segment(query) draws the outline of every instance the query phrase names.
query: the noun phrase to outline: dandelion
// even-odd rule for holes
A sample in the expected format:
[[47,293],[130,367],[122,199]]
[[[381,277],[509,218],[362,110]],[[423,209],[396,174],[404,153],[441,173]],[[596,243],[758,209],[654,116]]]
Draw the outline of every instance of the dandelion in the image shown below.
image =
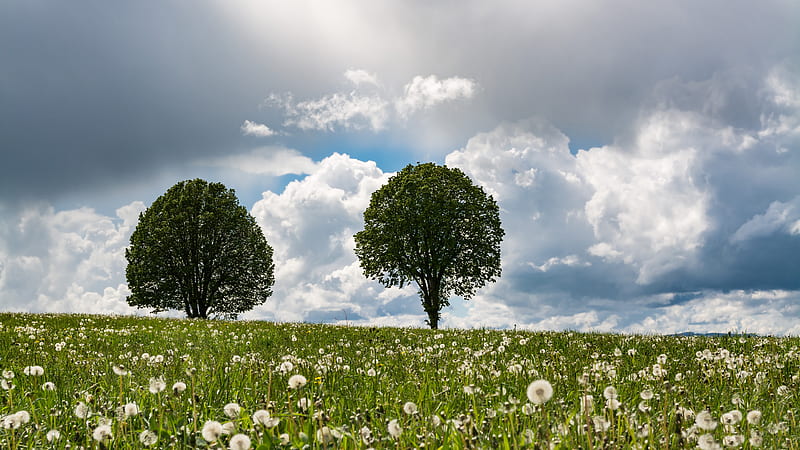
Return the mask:
[[1,386],[3,390],[10,390],[14,388],[14,384],[8,379],[4,378],[0,380],[0,388]]
[[281,443],[281,445],[286,446],[290,444],[290,438],[289,434],[285,433],[283,433],[279,435],[279,439]]
[[790,395],[790,388],[784,385],[782,385],[777,388],[776,393],[777,391],[778,396],[785,397],[786,397]]
[[47,381],[49,382],[45,382],[42,386],[42,389],[45,391],[55,391],[56,389],[55,383]]
[[135,403],[131,402],[126,404],[123,407],[123,411],[125,418],[131,417],[139,414],[139,409],[138,407]]
[[116,365],[112,366],[112,369],[115,374],[119,376],[125,376],[130,374],[130,372],[123,366],[119,365]]
[[721,422],[726,425],[733,425],[739,423],[742,419],[742,413],[737,410],[733,410],[722,414],[721,418]]
[[388,422],[387,429],[388,431],[391,436],[396,439],[399,438],[402,432],[402,429],[399,424],[397,419],[394,419]]
[[651,409],[651,408],[645,400],[642,400],[638,405],[638,409],[643,413],[648,413]]
[[606,408],[607,408],[612,411],[614,411],[618,410],[621,405],[621,402],[615,398],[610,398],[612,399],[607,399],[606,404]]
[[714,419],[710,412],[706,410],[698,413],[695,418],[695,423],[700,429],[708,431],[714,430],[717,426],[717,423]]
[[752,410],[746,415],[746,419],[749,424],[756,425],[760,423],[762,416],[762,415],[761,411],[757,410]]
[[412,402],[406,402],[403,407],[403,410],[406,414],[411,415],[417,414],[418,410],[418,409],[416,404]]
[[360,429],[359,433],[361,438],[364,443],[364,444],[368,445],[372,443],[373,441],[372,432],[369,427],[365,426],[364,426]]
[[592,411],[593,409],[593,396],[589,394],[588,394],[581,396],[580,408],[581,406],[581,412]]
[[235,434],[230,440],[229,445],[229,449],[234,450],[246,450],[250,449],[251,445],[251,441],[248,435],[242,434]]
[[18,429],[24,424],[30,422],[30,414],[26,411],[22,410],[10,415],[5,416],[0,419],[0,426],[4,429]]
[[180,382],[175,382],[172,387],[172,391],[175,396],[179,395],[186,390],[187,386],[185,383],[178,381]]
[[216,421],[207,421],[203,426],[201,433],[203,438],[208,442],[213,442],[217,441],[223,432],[222,424]]
[[653,398],[654,394],[652,390],[650,389],[644,389],[640,394],[641,399],[645,400],[649,400]]
[[602,432],[606,432],[609,428],[611,424],[608,420],[601,416],[594,416],[592,419],[593,425],[595,430]]
[[618,396],[616,388],[612,386],[608,386],[603,390],[603,395],[607,400],[616,399]]
[[232,419],[239,417],[241,410],[240,406],[236,403],[229,403],[224,406],[223,410],[226,416]]
[[226,435],[231,435],[236,429],[236,425],[232,422],[229,421],[222,424],[222,433]]
[[530,401],[535,404],[542,404],[550,400],[553,394],[553,389],[551,384],[545,380],[541,379],[533,382],[527,387],[527,396]]
[[763,438],[760,432],[756,430],[752,430],[751,429],[749,442],[752,447],[760,447],[763,443]]
[[745,440],[744,436],[736,434],[732,435],[727,435],[723,437],[723,445],[727,447],[737,447],[743,444]]
[[532,415],[534,411],[534,407],[529,403],[527,403],[522,406],[522,410],[523,414],[528,415]]
[[255,424],[265,425],[270,418],[270,413],[266,410],[262,409],[253,413],[252,418]]
[[149,446],[153,445],[157,442],[158,438],[156,434],[152,431],[148,430],[143,430],[139,435],[139,440],[141,444],[145,446]]
[[162,377],[156,378],[150,378],[149,383],[149,391],[153,394],[158,394],[166,389],[166,384]]
[[323,428],[317,430],[316,437],[317,441],[321,442],[325,446],[331,444],[335,439],[333,434],[330,428],[326,426],[321,427]]
[[[431,422],[434,427],[438,427],[442,426],[443,422],[440,416],[435,414],[431,417]],[[492,412],[495,409],[491,409]]]
[[299,389],[306,385],[307,379],[303,375],[297,374],[289,377],[288,384],[290,389]]
[[298,409],[304,412],[308,409],[310,402],[307,397],[303,397],[298,400],[297,405]]
[[61,436],[60,430],[52,429],[46,433],[46,440],[50,443],[52,443],[59,440]]
[[36,365],[34,366],[28,366],[24,368],[23,373],[28,376],[42,376],[44,373],[44,369],[40,366]]
[[284,361],[280,364],[279,369],[280,371],[285,374],[290,372],[293,370],[294,366],[290,361]]
[[2,374],[3,378],[8,379],[8,380],[13,379],[15,375],[13,371],[9,370],[3,370]]
[[371,368],[366,371],[367,376],[373,377],[376,376],[376,372],[374,368]]
[[83,402],[79,402],[76,406],[74,410],[74,414],[77,418],[84,419],[88,418],[90,413],[88,406]]
[[95,441],[102,443],[106,443],[113,438],[111,425],[106,424],[102,424],[94,429],[92,436]]
[[721,446],[717,443],[712,434],[704,434],[699,436],[697,440],[697,445],[699,449],[706,450],[716,450],[721,449]]

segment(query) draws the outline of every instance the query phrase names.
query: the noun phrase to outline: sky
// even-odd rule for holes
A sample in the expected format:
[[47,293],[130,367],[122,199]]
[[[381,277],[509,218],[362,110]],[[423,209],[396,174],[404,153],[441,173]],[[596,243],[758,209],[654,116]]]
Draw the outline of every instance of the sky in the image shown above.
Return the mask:
[[271,299],[242,316],[246,319],[424,327],[425,315],[414,287],[387,289],[363,276],[352,248],[371,194],[405,165],[429,161],[459,168],[497,200],[506,233],[502,248],[502,277],[465,302],[455,297],[443,314],[441,327],[601,331],[626,333],[737,332],[800,336],[800,3],[789,0],[556,1],[251,1],[67,2],[30,0],[0,2],[0,311],[148,314],[128,306],[124,251],[141,212],[177,181],[198,178],[225,183],[252,213],[275,251],[276,281]]

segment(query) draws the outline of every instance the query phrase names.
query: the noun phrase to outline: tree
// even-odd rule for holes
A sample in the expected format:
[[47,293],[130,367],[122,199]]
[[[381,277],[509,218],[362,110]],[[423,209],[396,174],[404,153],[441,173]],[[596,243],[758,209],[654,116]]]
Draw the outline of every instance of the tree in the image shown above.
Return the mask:
[[263,304],[272,293],[271,288],[274,283],[273,251],[253,217],[239,204],[234,191],[219,183],[210,183],[200,179],[179,182],[161,196],[142,214],[125,253],[127,261],[126,276],[131,294],[127,299],[128,304],[141,308],[152,308],[155,313],[172,309],[183,310],[189,318],[227,317],[233,318],[259,304]]
[[428,316],[427,322],[432,329],[437,329],[442,308],[449,305],[449,297],[454,294],[469,300],[477,289],[500,276],[500,244],[504,234],[499,217],[499,210],[495,201],[458,169],[429,163],[407,166],[372,194],[369,206],[364,213],[364,230],[355,234],[356,252],[365,275],[380,282],[387,287],[398,286],[402,287],[412,281],[417,283],[423,307]]

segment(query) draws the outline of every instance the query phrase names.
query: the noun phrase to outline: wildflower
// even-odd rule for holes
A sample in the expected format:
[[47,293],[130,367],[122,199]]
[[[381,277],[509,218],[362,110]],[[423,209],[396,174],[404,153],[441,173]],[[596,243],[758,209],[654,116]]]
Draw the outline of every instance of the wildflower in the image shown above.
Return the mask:
[[367,374],[368,376],[372,377],[376,376],[376,372],[374,368],[371,368],[367,370]]
[[166,389],[166,384],[163,379],[164,378],[158,377],[160,378],[150,378],[149,383],[149,391],[153,394],[158,394]]
[[14,384],[8,379],[4,378],[0,380],[0,388],[1,386],[3,390],[10,390],[14,388]]
[[695,422],[697,426],[703,430],[709,431],[713,430],[717,427],[717,423],[712,416],[710,412],[706,410],[698,413],[695,418]]
[[[431,422],[434,427],[438,427],[442,425],[443,422],[440,416],[435,414],[431,417]],[[490,411],[494,411],[493,409]]]
[[596,431],[605,432],[609,429],[610,425],[610,421],[606,420],[603,416],[594,416],[592,419],[594,428]]
[[305,412],[308,408],[310,403],[308,399],[309,398],[303,397],[298,400],[297,405],[298,409]]
[[46,391],[55,391],[56,387],[54,383],[50,382],[46,382],[42,385],[42,389]]
[[157,442],[158,438],[156,434],[152,431],[148,430],[143,430],[139,435],[139,440],[141,444],[145,446],[149,446],[153,445]]
[[26,411],[22,410],[12,414],[5,416],[0,419],[0,426],[4,429],[18,429],[22,425],[30,421],[30,414]]
[[177,396],[178,395],[185,391],[187,387],[185,383],[178,381],[180,382],[175,382],[172,387],[173,394]]
[[533,406],[529,403],[527,403],[522,406],[522,410],[523,414],[528,415],[532,415],[534,411],[534,410]]
[[723,445],[727,447],[737,447],[743,444],[745,440],[744,436],[736,434],[732,435],[727,435],[723,437]]
[[742,413],[737,410],[733,410],[722,414],[721,418],[721,422],[726,425],[732,425],[736,424],[740,422],[742,418]]
[[307,383],[307,379],[303,375],[297,374],[289,377],[288,384],[290,389],[299,389],[303,387]]
[[8,380],[13,379],[15,375],[13,371],[9,370],[3,370],[2,374],[3,378],[8,379]]
[[46,437],[47,441],[50,443],[57,441],[60,439],[61,435],[60,431],[55,429],[52,429],[47,432]]
[[760,432],[756,430],[752,430],[751,429],[749,442],[752,447],[760,447],[763,443],[763,438]]
[[241,410],[240,406],[236,403],[229,403],[224,406],[223,410],[226,416],[232,419],[239,417]]
[[76,406],[74,410],[74,414],[77,418],[84,419],[88,418],[90,414],[89,408],[88,407],[85,403],[81,402],[79,402]]
[[368,445],[372,443],[373,439],[371,430],[367,426],[363,426],[360,430],[359,433],[361,438],[364,443],[364,444]]
[[40,366],[37,365],[33,366],[29,366],[25,367],[23,371],[25,375],[32,376],[42,376],[44,373],[44,369]]
[[651,409],[650,407],[645,400],[642,400],[638,405],[638,409],[643,413],[648,413]]
[[270,413],[266,410],[262,409],[253,413],[252,418],[254,423],[256,424],[265,425],[266,423],[270,418]]
[[393,419],[388,423],[387,428],[390,435],[394,438],[399,438],[402,432],[402,429],[399,424],[397,420],[398,419]]
[[653,398],[654,394],[652,390],[650,389],[645,389],[640,393],[640,397],[644,400],[649,400]]
[[251,440],[247,435],[243,434],[236,434],[230,439],[229,446],[230,450],[246,450],[250,449],[251,445]]
[[293,370],[294,366],[290,361],[283,361],[280,366],[279,369],[281,372],[285,374],[290,372]]
[[283,446],[289,445],[290,441],[290,437],[287,433],[283,433],[279,435],[279,439],[281,443],[281,445],[285,445]]
[[207,421],[203,426],[201,433],[203,438],[208,442],[213,442],[217,441],[223,432],[222,424],[216,421]]
[[403,407],[404,412],[409,415],[412,415],[417,414],[418,410],[417,406],[415,403],[411,402],[406,402]]
[[131,417],[139,414],[139,409],[138,407],[135,403],[131,402],[124,405],[123,410],[125,418]]
[[716,450],[721,449],[721,446],[717,443],[712,434],[704,434],[699,436],[697,440],[697,444],[699,449],[706,450]]
[[226,435],[230,435],[231,434],[236,430],[236,426],[234,423],[229,421],[222,424],[222,433]]
[[581,412],[589,411],[593,410],[593,396],[589,394],[588,394],[581,396],[581,402],[580,404],[581,408]]
[[552,386],[548,381],[540,379],[533,382],[527,387],[527,396],[530,401],[535,404],[542,404],[548,401],[553,396],[553,390]]
[[782,385],[778,387],[776,391],[778,395],[782,397],[786,397],[790,395],[790,390],[786,385]]
[[119,365],[115,365],[111,367],[113,368],[112,369],[115,374],[119,376],[125,376],[130,374],[130,372],[124,368],[124,366]]
[[613,411],[617,410],[621,406],[621,402],[620,402],[615,398],[611,398],[606,400],[606,408]]
[[616,388],[612,386],[608,386],[604,389],[603,394],[605,399],[606,398],[607,400],[616,399],[618,395],[617,392]]
[[316,437],[317,441],[321,442],[325,446],[331,444],[335,439],[333,434],[330,428],[326,426],[321,427],[323,428],[317,430]]
[[748,413],[746,417],[748,423],[754,425],[758,425],[761,420],[762,415],[761,411],[757,410],[753,410],[749,412]]
[[105,443],[109,441],[113,438],[111,426],[107,424],[102,424],[95,428],[93,432],[92,436],[94,440],[101,443]]

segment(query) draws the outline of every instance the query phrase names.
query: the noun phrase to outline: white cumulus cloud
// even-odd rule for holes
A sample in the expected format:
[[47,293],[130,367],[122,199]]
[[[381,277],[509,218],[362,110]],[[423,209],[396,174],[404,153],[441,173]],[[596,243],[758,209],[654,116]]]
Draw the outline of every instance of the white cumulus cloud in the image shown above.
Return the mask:
[[197,161],[197,164],[218,167],[230,168],[254,174],[279,176],[289,174],[307,174],[312,172],[316,166],[313,160],[301,154],[297,150],[274,146],[258,148],[250,152]]
[[444,102],[460,99],[469,99],[475,94],[477,86],[475,81],[459,77],[452,77],[441,80],[435,75],[430,75],[426,77],[416,76],[404,87],[404,95],[395,102],[395,106],[401,117],[406,118],[411,114],[422,109],[427,109]]
[[275,135],[276,133],[265,124],[256,123],[246,119],[240,128],[243,134],[246,135],[261,137],[266,137]]

